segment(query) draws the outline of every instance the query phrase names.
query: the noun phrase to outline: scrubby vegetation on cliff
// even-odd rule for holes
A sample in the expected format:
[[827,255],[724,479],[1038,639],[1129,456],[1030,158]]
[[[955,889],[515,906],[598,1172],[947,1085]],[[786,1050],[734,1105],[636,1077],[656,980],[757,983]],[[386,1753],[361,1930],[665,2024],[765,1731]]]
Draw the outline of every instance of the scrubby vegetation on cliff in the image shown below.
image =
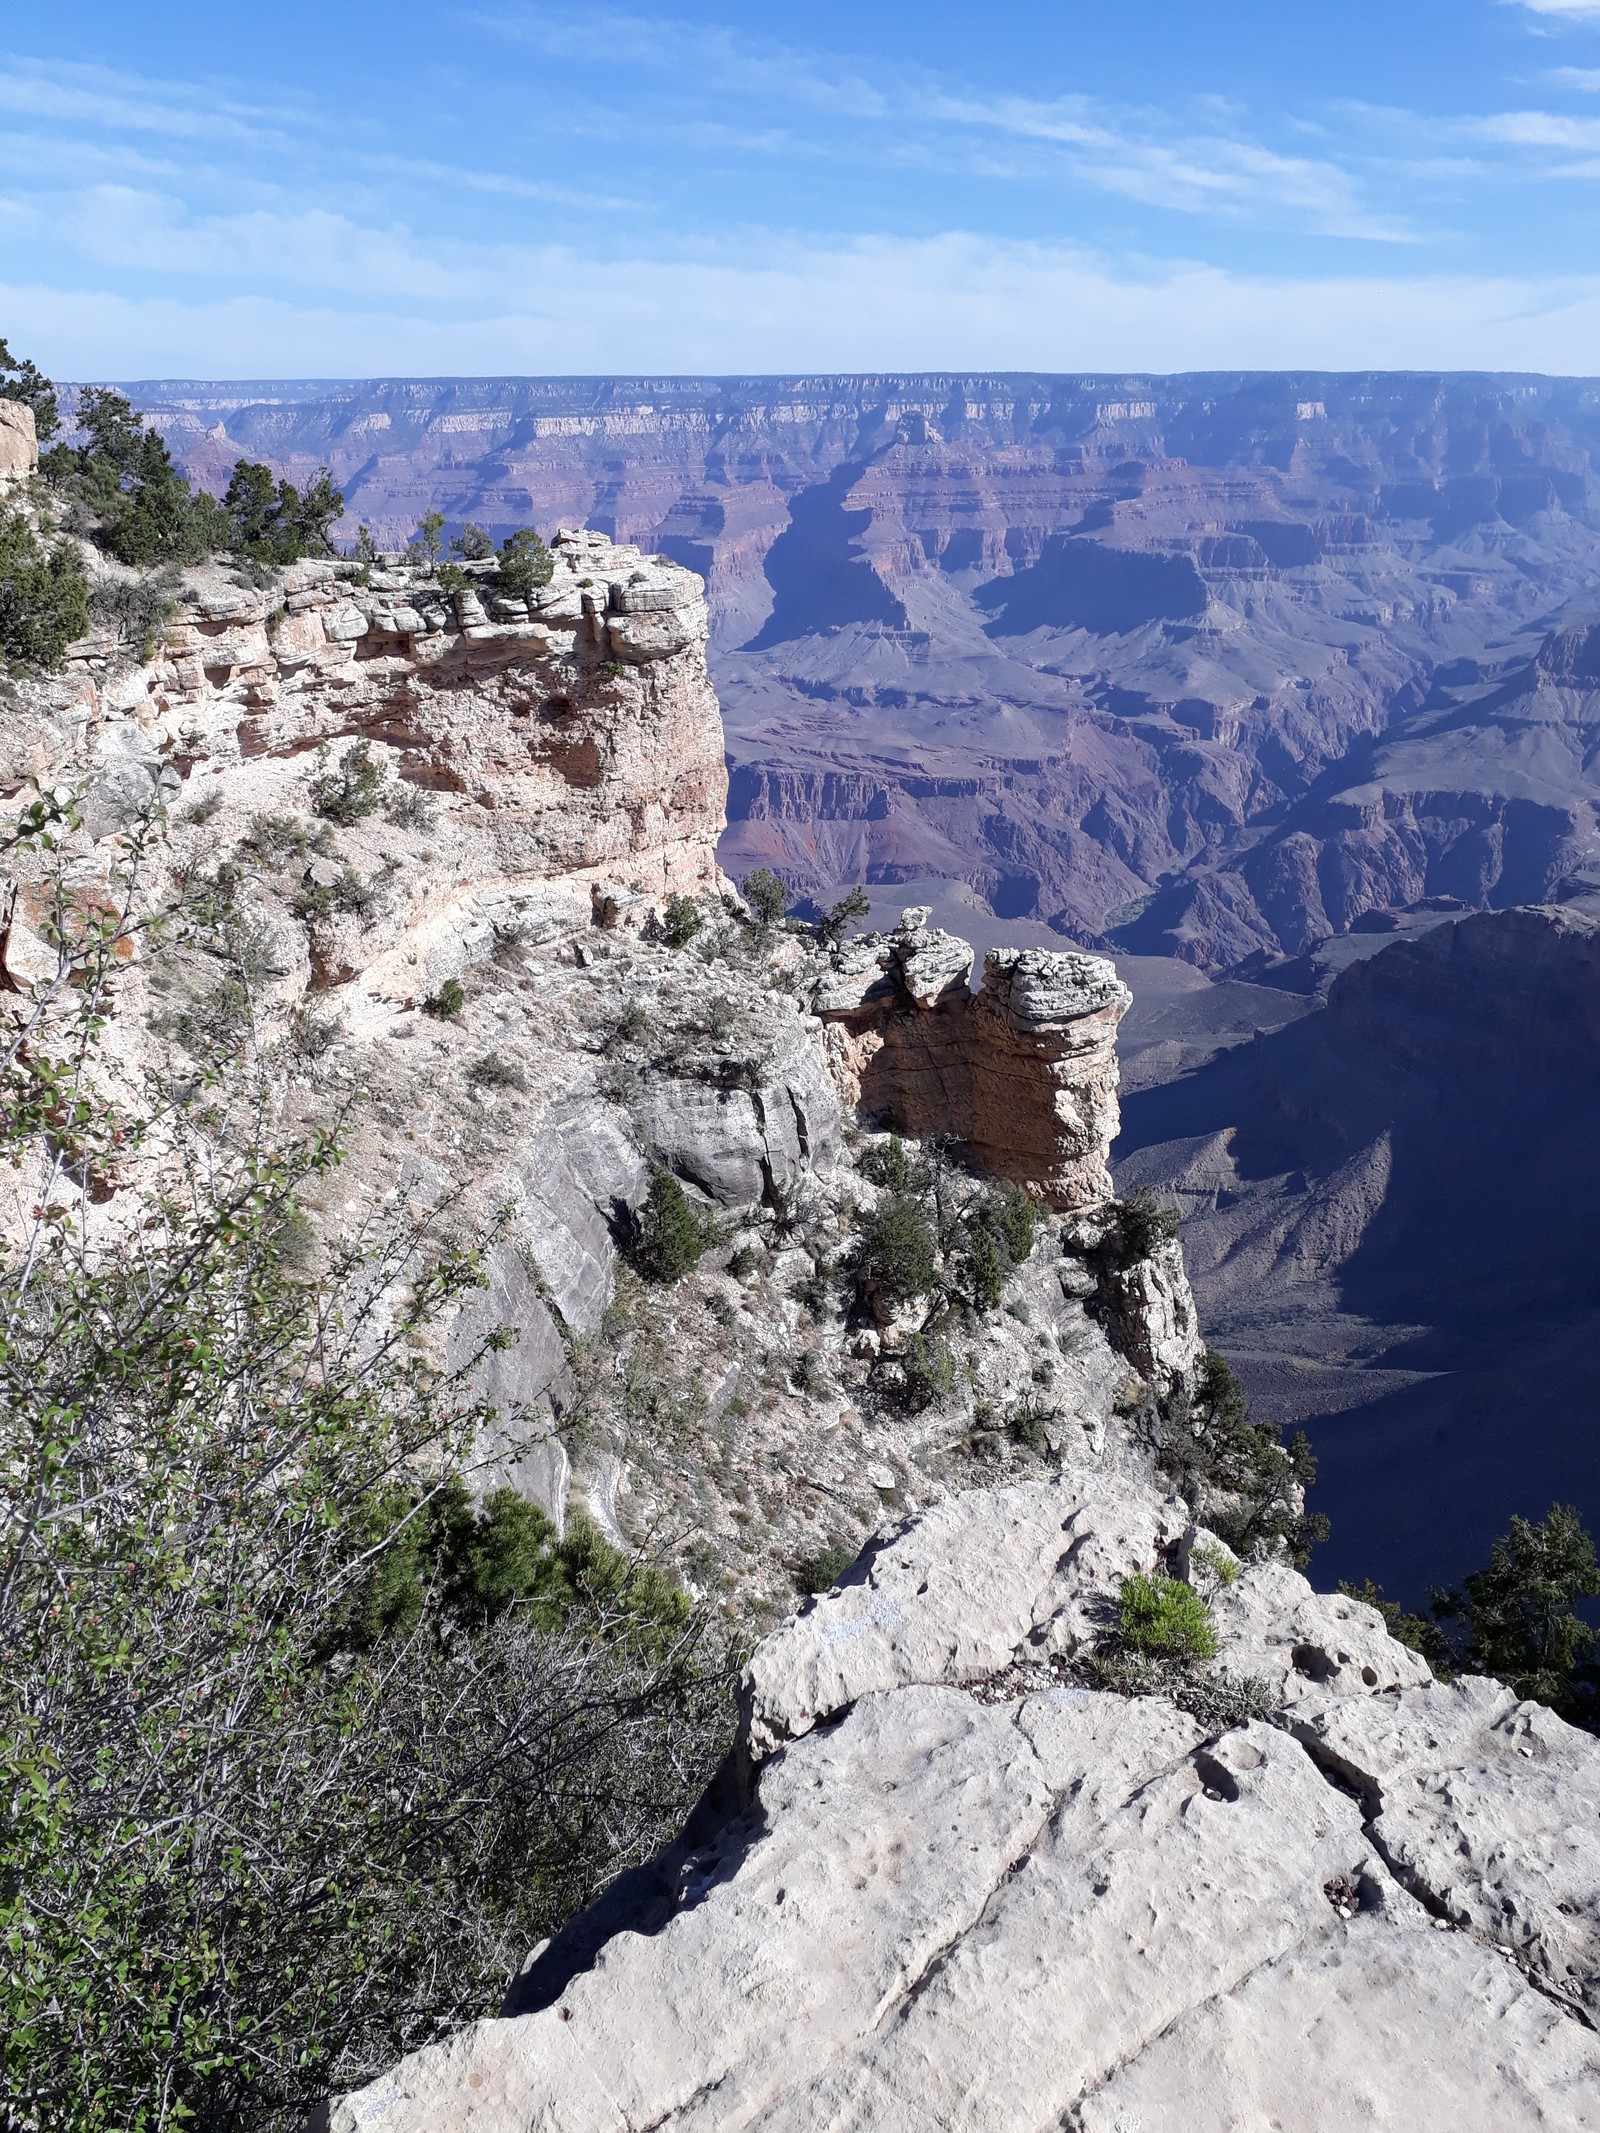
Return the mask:
[[92,899],[50,855],[73,835],[70,810],[41,800],[3,846],[51,887],[57,974],[9,992],[0,1045],[0,1474],[0,1952],[2,2121],[18,2133],[133,2133],[174,2126],[300,2128],[317,2099],[460,2021],[491,2012],[526,1949],[674,1829],[722,1752],[728,1720],[726,1660],[671,1582],[577,1524],[563,1537],[517,1498],[471,1499],[471,1445],[488,1414],[475,1390],[476,1354],[443,1368],[434,1329],[482,1281],[481,1240],[451,1233],[451,1207],[389,1206],[321,1242],[301,1211],[340,1164],[336,1129],[286,1130],[264,1088],[200,1044],[185,1073],[140,1100],[113,1100],[98,1042],[132,946],[146,959],[208,920],[205,905],[151,914],[144,886],[157,826],[135,826]]

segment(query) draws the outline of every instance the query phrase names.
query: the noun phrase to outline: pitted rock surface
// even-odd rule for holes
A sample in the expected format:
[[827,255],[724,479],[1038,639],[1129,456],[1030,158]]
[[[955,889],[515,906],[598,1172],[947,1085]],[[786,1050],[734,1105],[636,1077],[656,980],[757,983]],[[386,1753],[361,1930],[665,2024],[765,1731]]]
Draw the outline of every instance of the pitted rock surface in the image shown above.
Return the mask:
[[[1063,1681],[1030,1692],[1017,1656],[1086,1640],[1131,1568],[1185,1567],[1205,1537],[1154,1491],[1105,1478],[962,1498],[884,1538],[848,1583],[760,1647],[748,1675],[747,1790],[714,1829],[661,1862],[657,1908],[540,1991],[538,1962],[523,1983],[535,2012],[483,2023],[411,2059],[334,2108],[333,2133],[571,2133],[652,2128],[809,2133],[1057,2128],[1104,2133],[1175,2126],[1429,2129],[1600,2126],[1600,2050],[1580,2002],[1595,1986],[1600,1867],[1591,1844],[1600,1744],[1484,1682],[1435,1685],[1362,1603],[1322,1597],[1281,1566],[1244,1568],[1217,1613],[1228,1667],[1259,1661],[1280,1722],[1245,1721],[1212,1737],[1162,1695],[1131,1699]],[[1315,1647],[1332,1670],[1309,1682],[1291,1655]]]

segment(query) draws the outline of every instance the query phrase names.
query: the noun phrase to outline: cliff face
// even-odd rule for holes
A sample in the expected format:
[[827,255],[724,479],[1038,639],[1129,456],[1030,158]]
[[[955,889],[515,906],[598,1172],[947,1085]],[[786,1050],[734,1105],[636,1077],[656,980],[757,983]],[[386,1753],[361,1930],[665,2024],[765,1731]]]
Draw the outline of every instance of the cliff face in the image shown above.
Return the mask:
[[395,851],[381,925],[328,925],[311,945],[312,986],[361,980],[364,993],[414,1000],[451,972],[452,936],[481,922],[485,900],[549,883],[584,910],[610,887],[645,895],[713,890],[726,787],[719,710],[704,668],[706,618],[700,585],[688,572],[578,533],[558,541],[554,577],[532,605],[441,594],[422,572],[379,569],[362,585],[352,564],[308,562],[290,566],[268,592],[237,583],[216,567],[192,575],[160,657],[133,665],[91,638],[68,674],[10,721],[16,763],[36,771],[83,758],[99,765],[102,808],[136,788],[136,765],[186,778],[191,805],[213,799],[234,829],[285,800],[314,749],[367,741],[381,770],[422,793],[458,797],[426,860]]
[[0,398],[0,490],[23,483],[38,470],[38,450],[32,409],[15,401]]
[[[815,2129],[1063,2126],[1090,2133],[1181,2124],[1224,2133],[1255,2122],[1304,2133],[1340,2126],[1593,2125],[1600,2116],[1592,2022],[1600,2003],[1600,1750],[1592,1739],[1484,1679],[1441,1686],[1360,1602],[1323,1596],[1280,1565],[1245,1567],[1218,1589],[1225,1553],[1158,1494],[1105,1479],[968,1494],[883,1537],[843,1585],[765,1641],[750,1662],[737,1764],[669,1855],[633,1875],[535,1957],[511,1995],[512,2013],[420,2053],[333,2110],[334,2133],[482,2133],[610,2127]],[[1212,1592],[1223,1661],[1270,1718],[1198,1721],[1166,1695],[1130,1696],[1088,1686],[1084,1669],[1125,1577],[1164,1565]]]
[[1209,970],[1305,949],[1363,916],[1445,893],[1482,908],[1543,899],[1595,864],[1587,713],[1555,688],[1531,705],[1522,683],[1551,615],[1588,601],[1600,564],[1595,475],[1600,419],[1585,381],[1488,377],[1228,375],[1158,378],[918,376],[724,380],[493,380],[141,390],[186,465],[214,483],[242,450],[303,476],[325,459],[350,489],[352,513],[400,538],[429,504],[497,528],[586,517],[706,574],[733,771],[729,864],[773,863],[797,885],[960,879],[1004,919],[1042,919],[1075,940],[1177,954]]
[[[1118,1407],[1168,1395],[1192,1367],[1199,1346],[1181,1258],[1147,1266],[1139,1293],[1101,1297],[1093,1246],[1042,1206],[1032,1251],[1007,1256],[980,1308],[965,1254],[994,1207],[991,1178],[1021,1178],[1059,1210],[1103,1201],[1116,1114],[1114,1032],[1126,995],[1097,958],[1030,956],[972,1000],[967,945],[927,934],[922,951],[947,965],[922,1053],[886,1021],[885,1056],[923,1061],[906,1162],[939,1247],[922,1295],[869,1295],[858,1265],[883,1186],[877,1099],[859,1117],[813,1005],[857,970],[899,968],[901,938],[831,949],[809,932],[757,926],[716,870],[725,776],[699,581],[675,565],[569,532],[531,612],[497,596],[485,572],[451,602],[421,572],[301,563],[264,591],[212,568],[194,574],[152,660],[92,638],[59,681],[25,687],[0,713],[5,790],[32,776],[84,790],[86,827],[70,858],[81,891],[95,895],[127,823],[155,797],[166,805],[149,891],[186,890],[223,914],[220,933],[136,956],[121,977],[107,1051],[113,1066],[192,1073],[192,1055],[218,1046],[257,1060],[289,1122],[323,1116],[355,1090],[345,1167],[313,1213],[325,1230],[456,1194],[459,1219],[489,1232],[487,1288],[437,1341],[448,1360],[505,1331],[480,1380],[500,1419],[477,1448],[479,1483],[512,1483],[559,1521],[576,1504],[622,1543],[670,1532],[679,1576],[730,1606],[782,1609],[807,1558],[985,1472],[1135,1455]],[[670,1287],[639,1280],[628,1253],[657,1164],[673,1172],[715,1237],[694,1270]],[[20,900],[2,951],[7,984],[25,987],[54,968],[43,904],[19,876]],[[692,899],[695,932],[672,943],[660,924],[669,892]]]
[[970,991],[972,948],[954,936],[929,927],[926,909],[911,908],[895,935],[854,943],[824,980],[815,1000],[842,1093],[864,1114],[918,1138],[953,1136],[966,1144],[989,1172],[1033,1187],[1053,1208],[1075,1209],[1110,1197],[1109,1149],[1118,1129],[1116,1028],[1132,997],[1105,959],[1077,954],[1007,950],[989,952],[979,995]]

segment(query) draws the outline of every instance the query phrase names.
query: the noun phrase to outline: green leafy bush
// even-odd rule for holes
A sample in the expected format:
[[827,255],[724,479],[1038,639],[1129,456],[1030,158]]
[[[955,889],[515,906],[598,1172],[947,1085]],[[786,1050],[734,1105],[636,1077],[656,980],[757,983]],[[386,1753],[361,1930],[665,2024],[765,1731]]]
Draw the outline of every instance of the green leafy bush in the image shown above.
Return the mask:
[[381,807],[388,780],[384,766],[372,760],[370,742],[361,738],[344,751],[336,765],[330,766],[326,747],[319,748],[316,759],[318,767],[308,786],[312,806],[321,817],[347,828],[375,813]]
[[[164,940],[136,903],[150,825],[113,847],[104,904],[75,921],[76,821],[42,800],[0,849],[50,880],[49,839],[59,848],[60,967],[0,1043],[0,1471],[0,2082],[8,2125],[64,2133],[176,2133],[179,2126],[300,2133],[319,2103],[445,2032],[492,2013],[524,1951],[675,1831],[730,1739],[729,1668],[668,1584],[579,1527],[558,1541],[541,1515],[505,1491],[475,1506],[460,1476],[461,1456],[494,1417],[469,1390],[480,1349],[453,1375],[430,1364],[428,1335],[481,1286],[481,1240],[452,1245],[402,1214],[307,1248],[302,1200],[324,1196],[339,1159],[333,1132],[275,1144],[255,1130],[271,1109],[237,1069],[161,1090],[152,1113],[117,1108],[96,1052],[135,939],[148,969]],[[144,1219],[103,1226],[94,1211],[111,1174]]]
[[905,1192],[912,1182],[912,1167],[903,1142],[898,1134],[891,1133],[887,1141],[873,1145],[864,1152],[859,1165],[862,1175],[878,1186],[897,1192]]
[[908,1194],[896,1192],[882,1202],[870,1218],[865,1235],[862,1264],[864,1274],[892,1300],[903,1303],[932,1292],[937,1284],[937,1248],[932,1228],[918,1204]]
[[967,1262],[971,1297],[976,1309],[986,1312],[997,1309],[1002,1300],[1008,1260],[990,1230],[979,1223],[971,1230],[967,1248]]
[[538,534],[531,529],[523,528],[511,534],[501,545],[497,577],[500,590],[509,597],[526,599],[549,584],[554,571],[554,558]]
[[1158,1438],[1158,1465],[1206,1524],[1245,1561],[1283,1551],[1300,1568],[1328,1529],[1325,1517],[1304,1511],[1304,1495],[1315,1481],[1316,1465],[1308,1438],[1299,1431],[1285,1445],[1275,1425],[1252,1422],[1240,1382],[1221,1357],[1210,1351],[1203,1358],[1193,1399],[1178,1406],[1162,1423]]
[[81,556],[73,543],[63,539],[46,547],[20,509],[0,510],[0,655],[22,667],[51,671],[59,668],[70,645],[87,634],[89,624],[88,583]]
[[1123,1650],[1153,1659],[1195,1664],[1215,1658],[1219,1640],[1205,1603],[1188,1584],[1160,1573],[1149,1577],[1137,1573],[1125,1581],[1118,1598],[1117,1641]]
[[758,868],[748,875],[742,885],[743,896],[759,924],[765,927],[774,926],[784,916],[789,900],[787,887],[776,873],[766,868]]
[[669,944],[677,949],[685,946],[700,930],[703,923],[702,915],[695,901],[689,896],[675,892],[668,895],[665,901],[661,932]]
[[435,992],[422,1002],[423,1012],[435,1019],[452,1021],[460,1017],[465,1005],[465,990],[459,978],[451,977],[445,980]]
[[1181,1221],[1176,1211],[1157,1202],[1149,1187],[1142,1187],[1128,1199],[1114,1203],[1122,1256],[1125,1263],[1135,1263],[1149,1258],[1162,1245],[1177,1239]]
[[799,1589],[805,1594],[824,1594],[834,1588],[855,1563],[859,1551],[842,1539],[833,1539],[800,1564],[798,1574]]
[[144,660],[151,657],[160,643],[165,624],[177,610],[178,573],[172,567],[146,574],[133,581],[103,579],[94,586],[89,597],[89,612],[95,623],[114,629],[118,638]]
[[914,1412],[919,1412],[949,1397],[955,1382],[955,1359],[947,1342],[938,1336],[919,1331],[911,1334],[904,1343],[898,1358],[902,1373],[901,1400]]
[[1513,1517],[1506,1532],[1495,1541],[1484,1568],[1465,1577],[1460,1591],[1434,1595],[1434,1615],[1445,1620],[1459,1620],[1465,1633],[1465,1666],[1499,1679],[1520,1696],[1546,1703],[1576,1722],[1600,1731],[1600,1670],[1594,1662],[1598,1631],[1576,1611],[1580,1600],[1600,1597],[1600,1569],[1593,1540],[1573,1507],[1556,1504],[1542,1522]]
[[647,1278],[663,1285],[672,1284],[695,1267],[710,1242],[707,1223],[690,1206],[678,1180],[664,1164],[654,1165],[647,1197],[637,1217],[634,1251],[635,1261]]
[[452,539],[451,548],[453,553],[465,560],[476,561],[486,560],[494,556],[495,550],[491,536],[472,522],[464,522],[460,533]]

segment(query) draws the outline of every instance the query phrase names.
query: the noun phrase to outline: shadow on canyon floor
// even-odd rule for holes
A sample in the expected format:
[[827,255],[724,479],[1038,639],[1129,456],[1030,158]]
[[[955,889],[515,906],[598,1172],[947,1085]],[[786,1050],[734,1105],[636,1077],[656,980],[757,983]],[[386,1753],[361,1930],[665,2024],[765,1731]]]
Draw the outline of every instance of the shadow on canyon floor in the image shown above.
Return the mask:
[[1600,1003],[1600,924],[1578,912],[1546,909],[1473,917],[1393,945],[1334,979],[1325,1006],[1126,1096],[1117,1172],[1125,1187],[1145,1183],[1183,1208],[1186,1250],[1208,1337],[1236,1365],[1262,1415],[1308,1428],[1322,1464],[1315,1500],[1334,1525],[1317,1565],[1320,1580],[1369,1575],[1411,1602],[1480,1561],[1511,1512],[1540,1516],[1553,1499],[1575,1502],[1590,1526],[1600,1523],[1600,1390],[1592,1362],[1600,1320],[1600,1269],[1592,1245],[1600,1190],[1600,1095],[1592,1071]]

